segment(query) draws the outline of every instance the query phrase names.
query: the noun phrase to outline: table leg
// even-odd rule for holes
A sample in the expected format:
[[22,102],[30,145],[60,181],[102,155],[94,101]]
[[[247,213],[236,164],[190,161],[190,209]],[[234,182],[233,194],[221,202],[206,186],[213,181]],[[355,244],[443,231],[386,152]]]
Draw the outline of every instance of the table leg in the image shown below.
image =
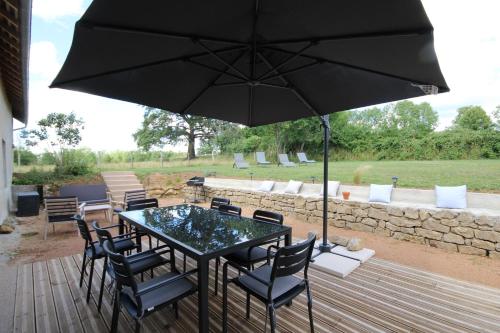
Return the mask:
[[199,326],[199,333],[208,333],[209,329],[209,313],[208,309],[209,271],[209,261],[201,259],[198,262],[198,304]]
[[285,236],[285,246],[288,246],[292,244],[292,231],[290,230]]
[[119,230],[119,234],[124,234],[124,223],[123,219],[119,217],[118,219],[119,227],[118,225]]

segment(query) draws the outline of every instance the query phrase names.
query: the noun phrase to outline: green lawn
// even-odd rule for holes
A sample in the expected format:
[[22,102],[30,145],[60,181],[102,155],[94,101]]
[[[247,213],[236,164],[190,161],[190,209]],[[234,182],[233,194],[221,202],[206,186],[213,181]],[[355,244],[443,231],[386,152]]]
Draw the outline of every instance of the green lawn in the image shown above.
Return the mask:
[[[329,180],[339,180],[343,183],[352,184],[354,172],[359,166],[368,169],[363,173],[361,184],[368,184],[373,183],[386,184],[391,183],[391,176],[399,176],[398,186],[416,188],[432,188],[435,184],[442,185],[454,185],[467,184],[470,191],[500,192],[500,160],[454,160],[450,161],[330,161]],[[215,160],[200,158],[191,162],[185,161],[177,161],[165,162],[162,168],[159,162],[139,162],[133,163],[103,164],[99,166],[99,170],[132,170],[141,178],[148,174],[157,172],[170,174],[187,172],[204,174],[208,172],[215,172],[218,177],[250,178],[251,174],[254,179],[270,179],[286,181],[291,179],[311,182],[311,177],[316,177],[316,181],[322,181],[322,162],[311,165],[288,168],[278,167],[274,165],[265,167],[251,165],[249,169],[232,169],[232,161],[220,157]],[[25,172],[31,169],[30,165],[14,169],[18,172]],[[49,170],[53,167],[47,166],[42,169]],[[247,156],[248,161],[252,160]]]
[[[334,180],[339,180],[343,183],[353,184],[353,171],[362,166],[369,166],[367,171],[362,175],[362,184],[378,183],[383,184],[391,183],[391,176],[399,176],[398,186],[417,188],[432,188],[435,184],[442,185],[456,185],[467,184],[469,189],[475,191],[500,192],[500,160],[455,160],[453,161],[336,161],[330,162],[329,179]],[[286,181],[292,179],[310,182],[313,175],[318,181],[322,180],[322,163],[292,168],[286,168],[274,166],[261,167],[252,164],[249,169],[241,170],[232,168],[232,162],[228,160],[221,160],[199,159],[192,162],[167,162],[162,169],[157,162],[136,163],[133,167],[129,164],[101,165],[102,170],[134,170],[139,177],[155,172],[164,173],[197,172],[197,173],[216,172],[217,177],[223,177],[250,178],[251,172],[254,179],[270,179]]]

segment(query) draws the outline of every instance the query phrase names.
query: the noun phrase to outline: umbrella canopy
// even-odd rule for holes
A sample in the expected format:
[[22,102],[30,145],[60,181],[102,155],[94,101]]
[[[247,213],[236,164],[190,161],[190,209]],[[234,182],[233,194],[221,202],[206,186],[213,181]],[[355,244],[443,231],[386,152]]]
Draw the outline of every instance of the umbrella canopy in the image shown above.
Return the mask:
[[95,0],[77,23],[72,46],[64,65],[51,86],[84,92],[159,108],[182,114],[192,114],[255,126],[318,115],[449,90],[439,68],[433,45],[433,29],[419,0],[343,0],[318,0],[314,1],[292,0],[241,0],[236,3],[232,0],[203,1],[195,0],[171,1]]
[[[418,96],[449,91],[438,64],[433,44],[433,28],[419,0],[314,0],[220,0],[208,1],[194,0],[172,1],[95,0],[77,23],[72,46],[63,67],[51,86],[84,92],[159,108],[177,113],[203,116],[253,126],[262,125],[313,116],[323,116],[334,112]],[[328,157],[329,124],[326,117],[321,117],[324,133],[323,251],[327,251]]]

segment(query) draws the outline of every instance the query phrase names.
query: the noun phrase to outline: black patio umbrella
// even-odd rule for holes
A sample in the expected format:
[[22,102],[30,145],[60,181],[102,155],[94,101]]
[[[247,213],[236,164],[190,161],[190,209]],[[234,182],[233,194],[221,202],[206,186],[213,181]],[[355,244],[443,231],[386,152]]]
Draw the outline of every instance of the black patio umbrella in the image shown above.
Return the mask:
[[252,126],[256,126],[314,116],[319,116],[324,128],[324,195],[322,252],[331,248],[327,242],[328,158],[329,123],[326,115],[334,112],[429,94],[449,91],[438,64],[433,44],[433,29],[420,0],[314,0],[216,0],[212,1],[190,0],[174,1],[94,0],[75,28],[73,43],[65,63],[51,86],[93,94],[168,110],[176,113],[204,116]]

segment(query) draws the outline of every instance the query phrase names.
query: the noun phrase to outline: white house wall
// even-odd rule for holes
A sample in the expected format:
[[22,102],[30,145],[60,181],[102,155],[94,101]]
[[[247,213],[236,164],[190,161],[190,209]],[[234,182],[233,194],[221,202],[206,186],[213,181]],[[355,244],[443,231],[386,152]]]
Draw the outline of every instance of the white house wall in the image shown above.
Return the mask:
[[1,225],[8,215],[11,204],[11,192],[12,170],[13,163],[12,162],[12,150],[13,140],[12,136],[13,130],[13,120],[10,106],[5,93],[3,84],[0,77],[0,223]]

